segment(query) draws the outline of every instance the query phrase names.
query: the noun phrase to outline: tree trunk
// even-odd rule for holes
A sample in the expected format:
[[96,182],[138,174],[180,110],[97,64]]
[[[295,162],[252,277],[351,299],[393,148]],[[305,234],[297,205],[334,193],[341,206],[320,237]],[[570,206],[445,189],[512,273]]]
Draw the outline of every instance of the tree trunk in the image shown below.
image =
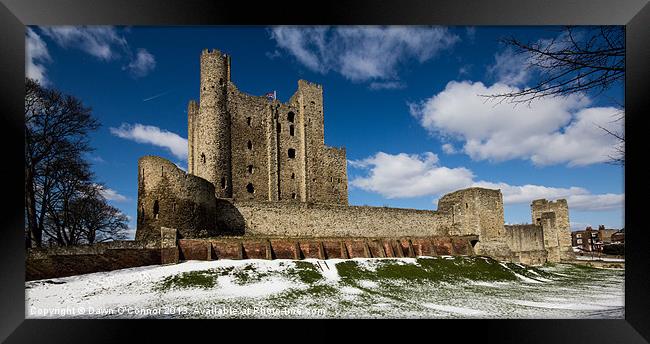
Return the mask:
[[37,222],[36,205],[33,175],[32,169],[28,166],[25,167],[25,189],[26,205],[28,225],[29,235],[29,245],[32,247],[42,247],[42,232],[40,227]]

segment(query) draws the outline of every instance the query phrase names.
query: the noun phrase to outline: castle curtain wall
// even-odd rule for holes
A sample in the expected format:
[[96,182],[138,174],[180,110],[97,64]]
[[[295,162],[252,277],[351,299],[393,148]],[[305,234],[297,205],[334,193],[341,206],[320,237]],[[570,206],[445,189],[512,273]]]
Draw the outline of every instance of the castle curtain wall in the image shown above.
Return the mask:
[[359,206],[345,206],[329,204],[278,202],[233,202],[226,200],[217,200],[218,226],[223,230],[231,232],[243,232],[246,236],[287,237],[403,237],[407,236],[416,237],[447,236],[451,227],[451,218],[445,214],[433,211]]
[[504,227],[507,243],[513,254],[513,259],[520,263],[531,265],[539,265],[545,263],[547,258],[547,253],[544,247],[544,238],[543,227],[539,225],[527,224],[523,224],[521,225],[505,225]]

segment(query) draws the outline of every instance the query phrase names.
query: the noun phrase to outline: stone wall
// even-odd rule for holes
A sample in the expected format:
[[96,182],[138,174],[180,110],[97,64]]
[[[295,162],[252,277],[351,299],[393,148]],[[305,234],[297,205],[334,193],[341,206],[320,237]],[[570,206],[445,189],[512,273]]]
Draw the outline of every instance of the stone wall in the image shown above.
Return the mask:
[[160,238],[160,227],[177,228],[181,238],[201,237],[218,235],[216,223],[216,210],[214,186],[206,180],[184,172],[168,160],[153,156],[146,156],[139,159],[138,166],[138,206],[136,240],[148,240]]
[[504,227],[507,243],[513,255],[513,260],[520,263],[531,265],[540,265],[545,263],[547,258],[547,253],[544,247],[544,240],[543,227],[538,225],[526,224],[521,225],[505,225]]
[[303,237],[329,237],[333,236],[366,237],[402,237],[407,236],[418,237],[439,235],[444,236],[449,235],[451,227],[451,218],[445,214],[434,211],[360,206],[344,206],[329,204],[304,203],[266,202],[234,202],[227,200],[218,200],[217,204],[218,220],[218,226],[223,231],[242,233],[248,236]]
[[232,161],[231,166],[232,184],[233,190],[232,195],[233,199],[266,201],[276,200],[277,192],[277,163],[275,134],[272,117],[273,107],[270,101],[263,97],[255,97],[239,92],[233,84],[229,86],[227,107],[231,118],[231,137]]
[[501,190],[488,189],[475,187],[452,192],[441,197],[438,203],[438,211],[448,213],[451,219],[452,225],[451,235],[468,235],[472,234],[481,236],[475,247],[477,254],[485,255],[505,259],[511,255],[505,238],[504,227],[504,214]]
[[26,281],[70,276],[88,273],[113,270],[140,266],[161,264],[161,249],[154,244],[137,241],[115,241],[111,242],[67,247],[60,247],[33,249],[28,249],[26,260]]
[[561,199],[554,201],[549,201],[545,199],[539,199],[533,201],[531,205],[531,213],[533,224],[543,225],[544,235],[544,244],[548,254],[548,260],[555,262],[562,260],[572,260],[575,256],[572,247],[568,205],[566,199]]
[[308,239],[302,238],[248,238],[242,237],[199,239],[181,239],[178,243],[179,255],[181,260],[251,259],[293,259],[297,260],[306,258],[323,259],[380,258],[452,255],[474,255],[470,241],[476,237],[468,237],[433,237],[411,238],[337,238],[333,237]]

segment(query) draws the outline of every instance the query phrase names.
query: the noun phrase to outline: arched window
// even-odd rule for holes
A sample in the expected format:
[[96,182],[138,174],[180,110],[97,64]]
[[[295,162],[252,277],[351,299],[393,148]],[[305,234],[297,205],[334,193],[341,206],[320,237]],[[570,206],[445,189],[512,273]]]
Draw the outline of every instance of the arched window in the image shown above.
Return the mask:
[[247,143],[247,148],[250,150],[252,150],[252,143],[249,139]]
[[290,136],[294,136],[294,125],[290,125],[289,130]]
[[288,156],[290,159],[294,159],[295,157],[295,149],[291,148],[289,149],[288,150]]
[[155,220],[156,219],[158,219],[159,211],[159,204],[158,200],[155,200],[153,207],[153,212]]
[[289,112],[287,116],[287,120],[291,123],[295,122],[294,121],[295,114],[293,112]]
[[248,193],[254,194],[252,193],[254,193],[254,187],[252,183],[248,183],[246,187]]
[[291,175],[291,179],[295,179],[295,173],[292,173]]
[[291,197],[293,198],[291,199],[296,199],[296,193],[292,193]]

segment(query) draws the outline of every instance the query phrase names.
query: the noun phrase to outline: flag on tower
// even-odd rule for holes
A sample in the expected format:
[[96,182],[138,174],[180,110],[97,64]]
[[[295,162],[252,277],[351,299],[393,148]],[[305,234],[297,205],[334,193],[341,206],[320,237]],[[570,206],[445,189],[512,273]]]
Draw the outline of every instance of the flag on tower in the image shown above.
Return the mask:
[[272,91],[274,92],[270,92],[266,94],[265,93],[265,97],[269,98],[267,99],[276,100],[277,98],[277,96],[276,91]]

